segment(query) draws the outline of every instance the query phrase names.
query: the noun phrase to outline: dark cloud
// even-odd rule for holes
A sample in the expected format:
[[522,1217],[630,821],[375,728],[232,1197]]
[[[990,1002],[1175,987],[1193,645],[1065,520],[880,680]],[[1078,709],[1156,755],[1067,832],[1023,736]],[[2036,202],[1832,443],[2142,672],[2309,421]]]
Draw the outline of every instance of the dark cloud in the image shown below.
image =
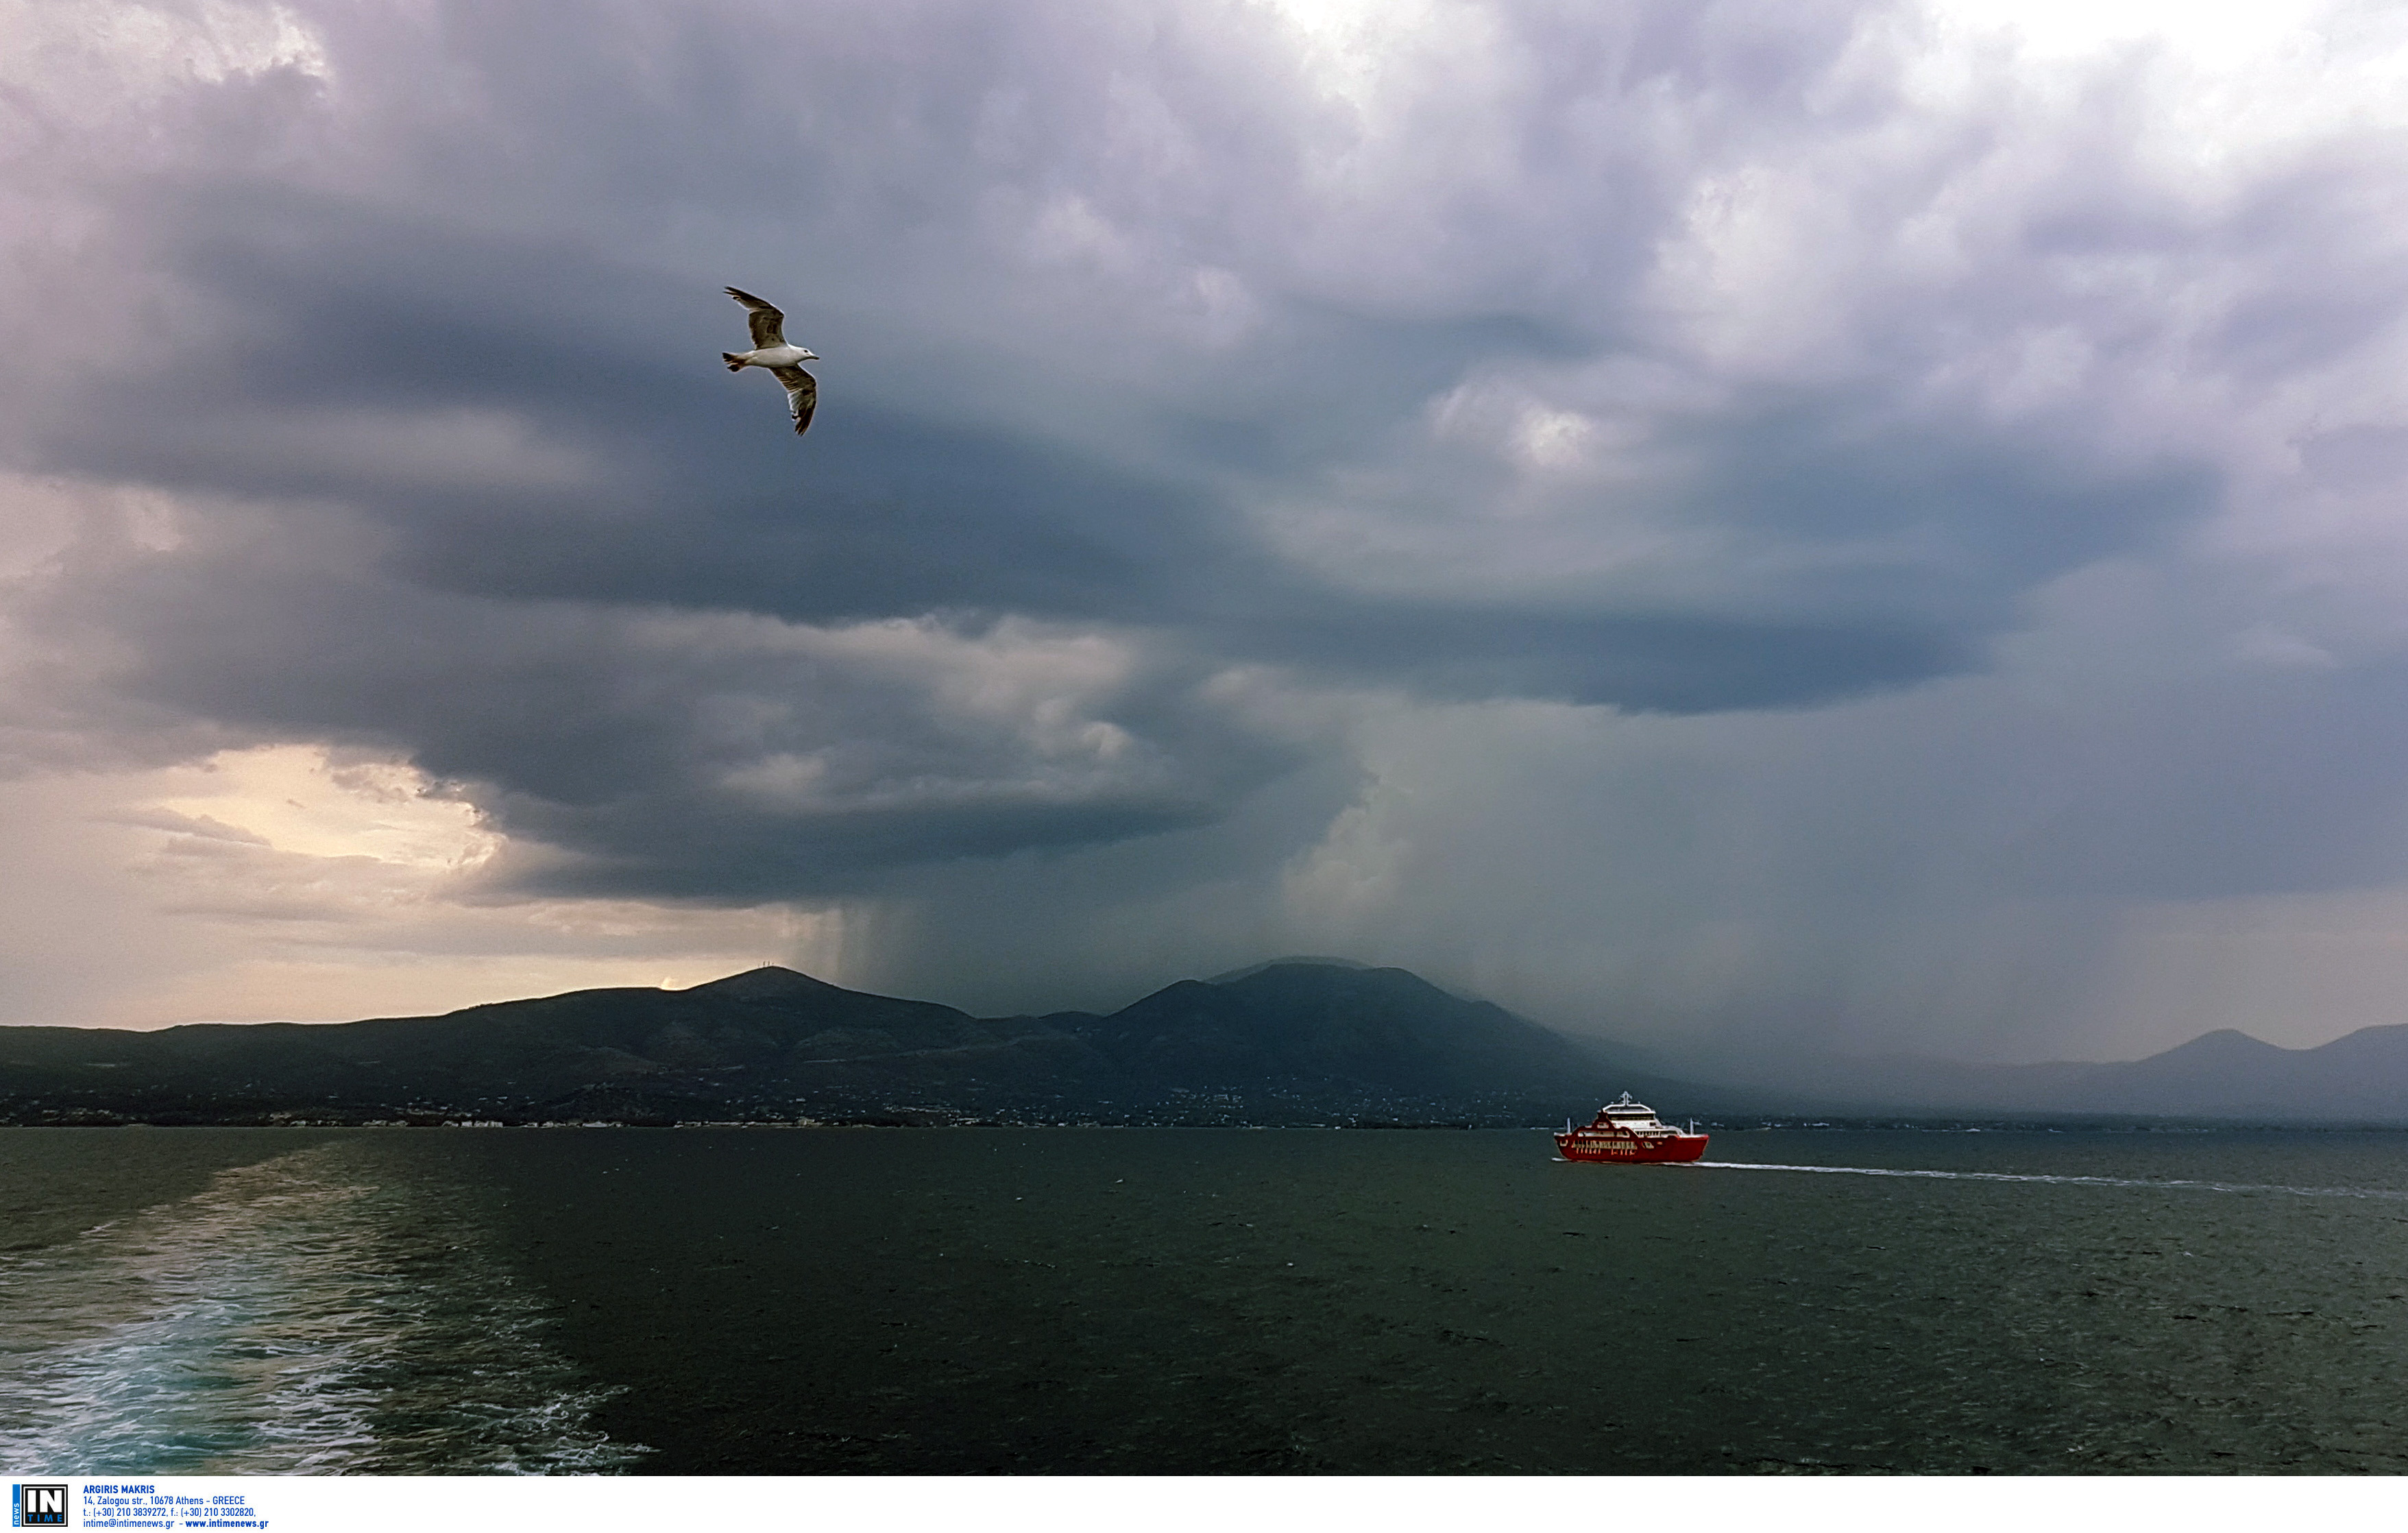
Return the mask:
[[[2398,309],[2376,143],[2339,129],[2212,193],[2173,171],[2143,98],[2174,110],[2145,49],[2064,71],[2053,93],[1913,7],[1668,4],[1441,8],[1421,33],[1300,29],[1273,7],[692,4],[622,14],[529,2],[396,10],[300,4],[251,62],[128,84],[79,150],[73,103],[28,106],[58,149],[12,334],[42,380],[11,429],[16,466],[78,484],[139,487],[178,508],[157,537],[95,530],[26,583],[18,638],[76,664],[22,669],[20,702],[106,760],[257,740],[325,740],[406,757],[512,839],[487,890],[740,902],[874,897],[895,953],[928,953],[936,916],[993,934],[954,950],[1001,961],[1058,914],[1158,953],[1188,920],[1223,967],[1265,932],[1183,902],[1194,887],[1257,902],[1413,764],[1365,766],[1364,701],[1460,722],[1491,706],[1530,729],[1558,703],[1700,731],[1735,787],[1644,816],[1656,768],[1505,797],[1527,826],[1408,816],[1432,883],[1492,844],[1578,843],[1698,922],[1747,904],[1769,969],[1872,938],[1819,910],[1992,898],[2178,899],[2380,881],[2401,726],[2386,655],[2331,656],[2258,587],[2096,644],[2109,672],[2178,631],[2205,652],[2255,623],[2300,669],[2205,673],[2115,709],[2092,748],[2063,720],[1995,736],[2034,663],[2014,649],[2084,571],[2129,561],[2199,572],[2237,506],[2384,493],[2401,431],[2341,374]],[[767,380],[716,366],[742,332],[726,282],[771,295],[825,360],[819,422],[796,442]],[[1720,716],[1820,710],[1934,775],[1885,775],[1835,745],[1821,774],[1713,734]],[[1726,812],[1757,827],[1760,903],[1681,869]],[[1432,776],[1458,807],[1555,747],[1524,739]],[[2086,748],[2076,792],[2005,829],[1989,815]],[[1886,698],[1957,746],[1862,723]],[[1952,96],[1917,71],[1940,55],[1967,75]],[[2278,762],[2257,743],[2287,733],[2325,744]],[[1580,887],[1568,862],[1532,900]]]
[[531,886],[731,899],[786,897],[856,886],[884,867],[1120,838],[1205,821],[1292,759],[1287,746],[1245,726],[1191,663],[1137,636],[1001,620],[894,620],[810,627],[751,614],[463,596],[379,576],[357,524],[304,525],[274,516],[234,537],[223,523],[168,555],[122,551],[71,582],[73,605],[106,613],[55,611],[54,629],[79,629],[124,656],[108,685],[121,695],[165,700],[262,739],[316,738],[399,752],[482,808],[495,827],[573,853],[513,863]]

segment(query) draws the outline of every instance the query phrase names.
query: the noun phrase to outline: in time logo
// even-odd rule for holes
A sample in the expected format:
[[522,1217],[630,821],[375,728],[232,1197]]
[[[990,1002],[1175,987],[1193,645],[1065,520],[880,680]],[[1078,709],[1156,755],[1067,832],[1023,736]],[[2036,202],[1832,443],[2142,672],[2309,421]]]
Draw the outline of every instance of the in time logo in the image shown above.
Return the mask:
[[11,1487],[11,1526],[15,1527],[64,1527],[68,1526],[68,1486],[64,1484],[14,1483]]

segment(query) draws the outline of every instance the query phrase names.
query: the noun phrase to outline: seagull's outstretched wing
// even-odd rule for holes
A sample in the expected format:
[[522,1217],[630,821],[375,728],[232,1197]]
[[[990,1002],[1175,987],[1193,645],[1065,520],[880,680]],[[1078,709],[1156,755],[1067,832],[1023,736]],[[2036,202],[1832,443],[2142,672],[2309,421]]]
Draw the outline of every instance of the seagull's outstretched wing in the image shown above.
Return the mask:
[[800,436],[808,429],[816,406],[816,384],[813,376],[798,366],[788,365],[770,368],[772,374],[787,390],[796,434]]
[[764,300],[731,287],[724,291],[747,309],[750,327],[755,349],[765,349],[785,345],[782,334],[782,312]]

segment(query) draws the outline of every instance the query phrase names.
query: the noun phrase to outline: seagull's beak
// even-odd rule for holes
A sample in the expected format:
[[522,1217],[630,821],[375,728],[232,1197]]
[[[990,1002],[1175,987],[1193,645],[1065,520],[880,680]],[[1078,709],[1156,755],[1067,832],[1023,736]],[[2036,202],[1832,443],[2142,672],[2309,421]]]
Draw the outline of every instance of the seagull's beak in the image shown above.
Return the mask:
[[802,353],[802,360],[820,360],[820,356],[816,353],[805,349]]

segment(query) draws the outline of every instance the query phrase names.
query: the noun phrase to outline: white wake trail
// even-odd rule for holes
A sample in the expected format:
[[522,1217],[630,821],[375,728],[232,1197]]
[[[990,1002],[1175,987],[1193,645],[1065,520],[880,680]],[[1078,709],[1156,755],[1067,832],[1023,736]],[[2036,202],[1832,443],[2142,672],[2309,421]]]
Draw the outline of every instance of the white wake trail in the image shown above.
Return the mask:
[[499,1261],[475,1211],[362,1156],[358,1141],[312,1147],[220,1173],[204,1192],[96,1228],[64,1245],[0,1260],[0,1462],[58,1474],[624,1473],[647,1450],[609,1440],[588,1418],[608,1394],[542,1346],[543,1309]]
[[2266,1193],[2305,1196],[2347,1197],[2408,1201],[2408,1191],[2383,1189],[2251,1184],[2181,1179],[2126,1179],[2106,1177],[1759,1163],[1698,1161],[1691,1164],[1699,1168],[1855,1175],[1881,1177],[2157,1189],[2177,1189],[2229,1193]]

